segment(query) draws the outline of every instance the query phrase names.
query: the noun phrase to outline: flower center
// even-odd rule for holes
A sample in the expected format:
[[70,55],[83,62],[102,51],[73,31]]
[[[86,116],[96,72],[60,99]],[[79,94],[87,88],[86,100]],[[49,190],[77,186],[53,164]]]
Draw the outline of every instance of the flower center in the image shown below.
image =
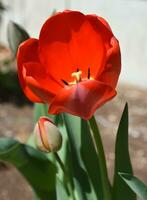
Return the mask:
[[[61,80],[64,84],[65,85],[73,85],[78,83],[82,81],[82,79],[81,75],[82,77],[82,71],[77,68],[77,71],[72,73],[71,76],[72,77],[74,78],[74,81],[70,82],[68,82],[62,79]],[[88,68],[87,78],[84,78],[83,80],[87,80],[88,79],[93,80],[93,78],[91,76],[90,72],[90,68]]]
[[78,72],[74,72],[70,75],[75,78],[75,79],[74,83],[76,80],[76,83],[80,82],[81,80],[82,71],[76,71]]

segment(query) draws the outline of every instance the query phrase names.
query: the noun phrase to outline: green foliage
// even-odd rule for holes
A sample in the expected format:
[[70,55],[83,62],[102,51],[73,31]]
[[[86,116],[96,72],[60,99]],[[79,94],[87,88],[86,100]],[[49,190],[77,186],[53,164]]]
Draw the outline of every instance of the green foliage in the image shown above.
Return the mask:
[[64,114],[64,120],[67,131],[69,143],[70,151],[70,162],[72,163],[72,167],[69,169],[71,170],[74,177],[74,182],[77,192],[78,190],[78,195],[79,199],[85,199],[83,200],[91,199],[103,200],[103,195],[101,183],[100,178],[99,163],[98,156],[93,145],[90,130],[87,122],[77,117],[68,114]]
[[129,174],[123,173],[119,173],[119,174],[121,177],[125,182],[138,196],[139,198],[140,196],[141,200],[147,200],[147,185],[146,185],[136,177]]
[[[7,161],[14,165],[25,178],[32,187],[36,194],[36,199],[45,199],[58,200],[62,199],[66,200],[70,199],[75,200],[106,200],[104,194],[100,170],[100,165],[99,152],[97,153],[94,146],[90,128],[88,122],[77,117],[68,114],[53,116],[54,121],[59,128],[63,136],[63,145],[58,154],[63,162],[65,167],[65,172],[64,174],[53,154],[47,155],[36,150],[28,145],[22,144],[15,140],[3,138],[0,139],[0,160]],[[136,200],[136,196],[135,193],[143,200],[147,199],[147,186],[131,174],[133,174],[128,147],[128,106],[126,105],[121,118],[117,134],[115,153],[115,165],[114,182],[112,190],[112,199],[109,200]],[[36,122],[41,115],[52,117],[47,114],[48,106],[36,103],[34,116]],[[95,127],[92,131],[98,132],[97,126],[92,125]],[[68,189],[70,184],[73,195],[73,197]],[[29,144],[33,147],[33,142],[32,138]]]
[[41,104],[37,103],[35,104],[34,105],[34,122],[37,122],[41,116],[48,116],[47,110],[48,112],[48,106],[44,104]]
[[[11,69],[10,66],[11,65],[13,64],[13,59],[8,59],[4,61],[3,65],[4,70],[1,70],[0,73],[0,86],[1,100],[4,101],[10,101],[14,102],[18,104],[22,104],[26,102],[28,102],[26,97],[24,96],[19,84],[17,72]],[[9,45],[15,59],[18,47],[20,44],[20,43],[29,38],[29,36],[27,32],[17,24],[12,22],[9,22],[7,32]],[[0,5],[1,7],[1,3]]]
[[69,200],[69,196],[68,196],[64,186],[62,182],[57,178],[56,186],[57,194],[57,199],[58,199],[61,200],[59,199],[64,200]]
[[1,96],[0,97],[1,101],[10,101],[16,103],[20,105],[24,103],[28,103],[29,102],[25,96],[24,95],[21,89],[19,84],[18,77],[17,73],[14,71],[10,70],[5,72],[1,71],[0,72],[0,92]]
[[0,13],[6,9],[2,1],[0,1]]
[[29,38],[29,34],[19,25],[11,21],[10,21],[8,25],[7,34],[9,45],[10,48],[15,58],[19,45],[21,44],[21,43]]
[[122,180],[119,175],[118,172],[133,174],[132,166],[131,164],[128,146],[128,105],[126,104],[121,118],[117,134],[116,142],[115,147],[115,169],[114,174],[113,193],[113,200],[126,200],[124,199],[132,200],[136,200],[136,197],[134,193]]
[[93,144],[91,134],[87,121],[83,120],[81,120],[81,157],[82,159],[87,172],[93,188],[97,197],[97,199],[103,199],[104,197],[102,189],[101,177],[100,170],[98,155],[97,154]]
[[[68,159],[67,164],[69,166],[69,170],[71,174],[72,172],[73,178],[72,176],[74,182],[74,186],[76,189],[78,198],[82,200],[86,200],[88,199],[87,196],[91,191],[90,185],[88,179],[88,177],[85,170],[81,159],[80,158],[80,145],[81,147],[80,141],[81,143],[80,134],[81,127],[80,124],[80,118],[76,117],[73,117],[67,114],[64,114],[64,118],[65,124],[67,131],[69,143],[69,148],[68,153],[70,156],[68,154]],[[69,164],[70,162],[70,166]]]
[[96,151],[98,154],[99,164],[99,168],[102,187],[103,199],[106,199],[111,200],[111,185],[109,181],[107,169],[106,162],[105,154],[102,140],[100,132],[98,128],[98,126],[94,116],[89,120],[89,123],[91,130],[93,140],[93,144],[95,147]]
[[56,197],[55,185],[56,183],[56,168],[54,164],[49,161],[45,155],[29,146],[22,144],[15,140],[6,138],[0,138],[0,160],[6,161],[10,163],[16,167],[19,171],[26,179],[30,184],[36,193],[39,198],[45,200],[50,198],[54,200]]
[[55,122],[57,125],[59,120],[59,124],[61,119],[58,115],[52,115],[48,114],[48,105],[47,104],[43,104],[35,103],[34,106],[34,122],[37,122],[40,116],[46,116],[50,118],[54,121],[55,121]]

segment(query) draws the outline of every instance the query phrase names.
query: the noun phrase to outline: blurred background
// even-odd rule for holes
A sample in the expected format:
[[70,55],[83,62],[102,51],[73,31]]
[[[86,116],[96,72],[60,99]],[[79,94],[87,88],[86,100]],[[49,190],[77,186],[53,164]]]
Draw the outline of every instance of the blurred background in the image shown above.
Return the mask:
[[[118,87],[118,94],[116,98],[102,107],[96,113],[97,120],[99,124],[104,142],[107,155],[108,166],[110,171],[110,177],[112,177],[112,170],[114,158],[114,144],[116,132],[121,114],[126,101],[129,103],[130,127],[129,126],[130,140],[130,151],[135,174],[145,182],[147,183],[147,172],[146,168],[147,164],[147,82],[147,14],[147,0],[59,0],[1,0],[0,3],[0,136],[15,137],[23,142],[26,141],[33,129],[33,107],[30,103],[24,96],[19,86],[17,75],[16,64],[8,45],[7,32],[7,27],[9,20],[16,22],[27,30],[31,37],[38,37],[39,31],[45,20],[52,14],[54,10],[60,11],[66,8],[67,9],[79,10],[85,13],[93,13],[103,17],[108,21],[113,31],[120,42],[122,57],[122,70]],[[22,200],[24,199],[31,200],[32,198],[31,190],[25,181],[15,169],[11,166],[0,163],[0,200]]]

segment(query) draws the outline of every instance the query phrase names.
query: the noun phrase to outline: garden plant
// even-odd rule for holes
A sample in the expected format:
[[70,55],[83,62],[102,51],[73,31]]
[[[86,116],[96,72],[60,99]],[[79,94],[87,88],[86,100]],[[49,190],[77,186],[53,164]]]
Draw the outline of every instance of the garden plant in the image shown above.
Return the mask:
[[43,24],[39,35],[39,39],[31,38],[25,30],[17,24],[10,22],[8,28],[8,39],[11,50],[17,61],[19,82],[24,93],[30,101],[34,102],[34,129],[26,145],[12,138],[0,138],[0,160],[8,162],[15,166],[18,170],[26,179],[31,186],[34,193],[34,199],[49,200],[134,200],[138,198],[142,200],[147,200],[147,187],[143,182],[133,175],[133,169],[129,155],[128,138],[128,106],[126,102],[118,127],[115,143],[115,149],[114,172],[113,180],[109,180],[106,158],[103,143],[98,125],[94,115],[95,111],[117,95],[116,88],[121,69],[121,56],[119,43],[107,21],[103,18],[93,14],[85,15],[78,11],[64,10],[66,11],[55,13]]

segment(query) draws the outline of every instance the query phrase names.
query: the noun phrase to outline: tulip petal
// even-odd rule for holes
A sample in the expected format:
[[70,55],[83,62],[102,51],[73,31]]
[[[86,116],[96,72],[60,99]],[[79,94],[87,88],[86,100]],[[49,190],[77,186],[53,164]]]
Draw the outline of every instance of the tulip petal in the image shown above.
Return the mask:
[[101,17],[99,17],[95,15],[87,15],[91,23],[95,29],[96,31],[101,32],[103,40],[104,41],[107,52],[106,60],[105,61],[105,65],[101,72],[97,74],[96,79],[101,81],[109,85],[115,89],[121,69],[121,59],[119,43],[118,41],[113,34],[111,29],[109,25],[106,20]]
[[83,14],[79,12],[75,11],[68,11],[60,13],[53,16],[46,21],[41,31],[39,39],[39,53],[40,59],[42,64],[48,68],[48,72],[54,76],[58,80],[63,79],[67,81],[73,81],[71,74],[79,68],[82,72],[82,77],[87,78],[88,67],[90,69],[91,75],[94,77],[98,72],[104,64],[106,54],[105,49],[104,43],[101,36],[101,33],[95,30],[89,21],[89,19]]
[[112,32],[111,28],[107,21],[102,17],[99,16],[97,17],[100,22],[103,23],[104,26],[111,32]]
[[[44,68],[38,63],[35,63],[31,62],[29,63],[25,63],[23,67],[23,78],[25,81],[27,88],[29,88],[38,98],[42,99],[43,102],[48,103],[49,103],[56,94],[62,87],[61,85],[60,85],[49,76],[47,76],[47,74]],[[25,89],[24,90],[25,92]]]
[[121,69],[121,57],[119,44],[118,40],[114,37],[112,37],[111,42],[111,47],[107,52],[107,58],[106,65],[105,69],[99,77],[99,80],[106,83],[107,84],[108,84],[113,88],[115,88],[117,84],[119,76]]
[[107,22],[102,18],[95,15],[87,15],[87,17],[89,20],[89,21],[93,27],[94,30],[98,33],[100,33],[102,38],[105,45],[106,50],[107,50],[111,47],[110,42],[110,41],[113,36],[113,34],[110,28],[108,28],[109,26]]
[[38,62],[39,62],[38,55],[38,40],[33,38],[31,38],[22,43],[19,47],[17,55],[18,74],[21,86],[25,94],[31,101],[36,102],[43,102],[37,95],[28,88],[25,81],[23,77],[23,67],[24,63],[29,62],[33,62],[31,61]]
[[63,112],[67,112],[81,117],[85,119],[89,119],[92,116],[96,109],[112,98],[116,95],[116,91],[111,88],[111,87],[101,82],[93,80],[90,80],[82,82],[72,86],[68,86],[62,89],[59,93],[53,100],[49,108],[49,113],[52,114],[57,114]]

